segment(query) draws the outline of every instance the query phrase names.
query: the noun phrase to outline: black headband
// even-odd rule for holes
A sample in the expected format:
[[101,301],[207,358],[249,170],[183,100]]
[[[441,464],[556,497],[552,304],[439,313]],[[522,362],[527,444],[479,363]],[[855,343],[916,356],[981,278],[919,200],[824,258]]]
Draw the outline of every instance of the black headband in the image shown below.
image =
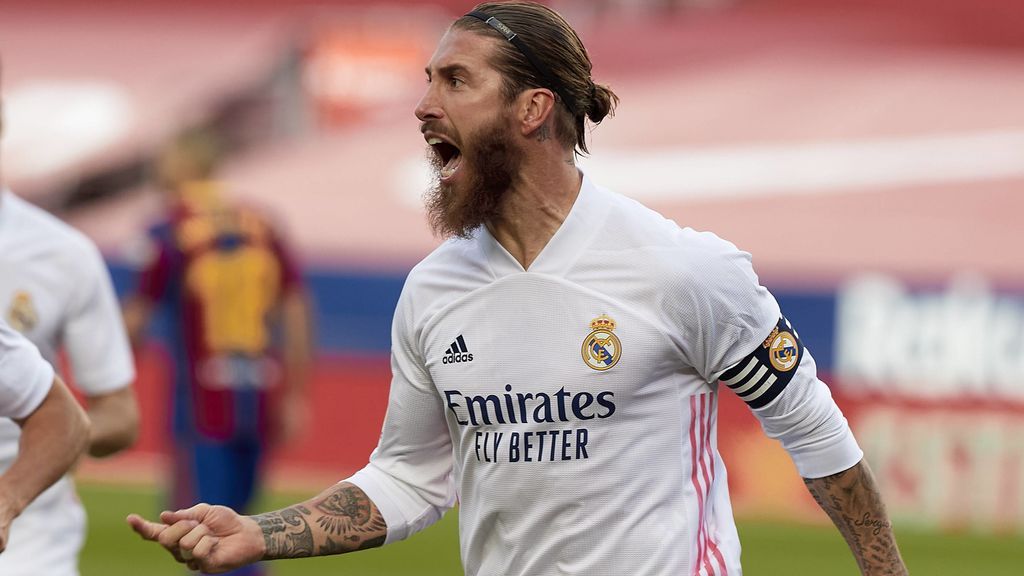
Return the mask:
[[548,87],[558,94],[566,108],[575,116],[576,112],[571,100],[567,98],[565,89],[555,76],[551,74],[522,39],[506,25],[496,18],[481,11],[472,11],[465,15],[480,20],[499,32],[524,55]]

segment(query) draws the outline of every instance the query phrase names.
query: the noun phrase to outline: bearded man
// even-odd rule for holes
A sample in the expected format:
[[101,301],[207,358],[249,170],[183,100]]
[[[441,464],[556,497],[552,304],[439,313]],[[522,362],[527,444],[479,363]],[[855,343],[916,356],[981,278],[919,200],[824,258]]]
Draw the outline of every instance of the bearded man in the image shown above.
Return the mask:
[[131,517],[132,527],[196,569],[214,571],[261,559],[340,553],[399,541],[435,522],[458,500],[462,563],[467,575],[740,575],[740,545],[731,511],[724,463],[717,450],[717,401],[722,387],[738,394],[789,452],[809,488],[840,528],[865,575],[906,573],[886,513],[857,443],[797,334],[752,270],[749,255],[713,235],[680,227],[638,204],[593,183],[575,166],[576,154],[586,152],[585,127],[603,120],[617,105],[615,93],[591,80],[591,62],[578,36],[560,15],[536,3],[481,4],[451,25],[427,66],[428,89],[415,110],[435,162],[436,184],[426,197],[430,221],[436,232],[452,237],[411,271],[394,315],[391,395],[380,441],[366,468],[307,502],[259,516],[244,518],[225,508],[204,506],[162,514],[160,524]]

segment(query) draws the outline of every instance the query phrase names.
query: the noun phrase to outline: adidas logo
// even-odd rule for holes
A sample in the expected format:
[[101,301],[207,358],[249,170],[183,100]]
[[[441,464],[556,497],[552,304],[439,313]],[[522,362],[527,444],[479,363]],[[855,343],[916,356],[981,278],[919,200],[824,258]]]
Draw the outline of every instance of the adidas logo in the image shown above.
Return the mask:
[[469,353],[461,333],[445,352],[442,361],[443,364],[450,364],[468,362],[473,361],[473,354]]

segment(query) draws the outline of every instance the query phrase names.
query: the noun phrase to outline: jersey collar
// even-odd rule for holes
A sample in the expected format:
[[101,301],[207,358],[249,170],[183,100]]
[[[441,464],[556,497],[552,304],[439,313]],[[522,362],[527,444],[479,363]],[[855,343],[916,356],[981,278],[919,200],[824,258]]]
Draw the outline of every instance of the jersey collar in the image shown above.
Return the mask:
[[567,217],[527,270],[497,241],[485,226],[479,227],[478,238],[482,249],[496,278],[512,274],[528,272],[562,276],[589,245],[591,240],[603,223],[610,209],[609,192],[595,186],[584,172],[580,191]]

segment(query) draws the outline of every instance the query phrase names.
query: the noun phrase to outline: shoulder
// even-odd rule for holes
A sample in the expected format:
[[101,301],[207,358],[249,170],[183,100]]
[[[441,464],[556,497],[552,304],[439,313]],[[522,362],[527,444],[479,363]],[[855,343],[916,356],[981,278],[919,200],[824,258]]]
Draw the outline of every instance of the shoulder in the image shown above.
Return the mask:
[[628,267],[636,289],[651,296],[650,301],[660,303],[660,313],[673,317],[683,317],[695,322],[707,320],[698,311],[713,312],[717,319],[740,317],[749,314],[749,309],[769,306],[771,299],[754,270],[751,254],[714,233],[681,226],[657,212],[632,199],[605,191],[606,198],[611,207],[585,262],[589,268],[604,270],[616,265]]
[[454,238],[446,240],[416,265],[412,269],[407,277],[404,290],[413,293],[434,293],[458,289],[466,284],[466,276],[480,271],[483,265],[478,236],[468,238]]
[[751,265],[751,255],[715,233],[682,226],[636,200],[604,189],[603,195],[611,207],[597,242],[613,249],[652,253],[658,257],[645,260],[657,265],[663,273],[685,277],[698,276],[708,272],[721,272],[738,267],[748,269]]
[[89,242],[81,233],[49,212],[13,194],[4,195],[4,200],[10,204],[6,207],[11,211],[14,220],[18,222],[22,234],[35,236],[40,240],[49,240],[55,242],[76,244]]
[[704,275],[708,273],[725,274],[723,275],[753,273],[752,258],[750,253],[740,249],[736,245],[712,232],[695,230],[690,228],[680,228],[673,238],[675,247],[683,264],[683,273],[690,275]]
[[480,229],[469,238],[454,238],[446,240],[415,266],[406,278],[399,301],[399,312],[413,318],[419,319],[456,301],[463,296],[489,283],[494,279],[480,244]]
[[18,231],[24,238],[32,243],[42,258],[37,264],[48,262],[69,272],[94,267],[97,262],[102,260],[99,250],[93,241],[81,232],[52,214],[36,206],[13,195],[8,195],[4,198],[9,201],[19,223]]
[[52,383],[54,371],[51,365],[42,358],[37,348],[23,336],[0,321],[0,415],[13,418],[22,418],[27,416],[42,402]]

